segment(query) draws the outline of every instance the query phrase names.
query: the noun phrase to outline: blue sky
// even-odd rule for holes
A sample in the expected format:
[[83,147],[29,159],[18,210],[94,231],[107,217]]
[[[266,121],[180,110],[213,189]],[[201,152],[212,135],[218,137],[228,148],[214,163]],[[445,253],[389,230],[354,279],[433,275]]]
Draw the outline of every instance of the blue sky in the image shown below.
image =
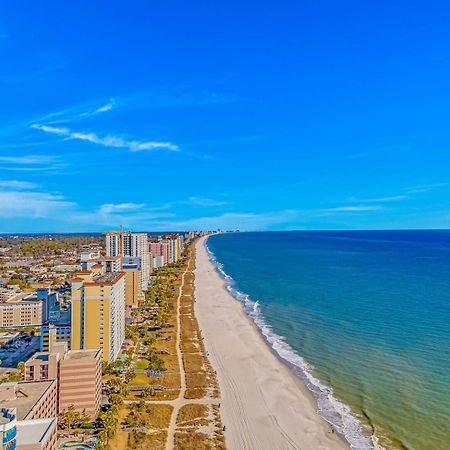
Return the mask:
[[0,10],[0,232],[98,231],[120,225],[137,230],[151,230],[215,228],[264,229],[445,228],[450,224],[450,8],[446,2],[328,1],[243,2],[169,1],[159,2],[55,2],[4,1]]

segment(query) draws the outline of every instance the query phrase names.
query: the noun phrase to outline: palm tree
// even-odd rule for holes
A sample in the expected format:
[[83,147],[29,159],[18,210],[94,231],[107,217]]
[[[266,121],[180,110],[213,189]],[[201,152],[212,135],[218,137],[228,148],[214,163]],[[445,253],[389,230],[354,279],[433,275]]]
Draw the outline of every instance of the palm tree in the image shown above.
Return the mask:
[[146,389],[141,392],[141,397],[145,399],[155,395],[154,389],[152,387],[148,386]]

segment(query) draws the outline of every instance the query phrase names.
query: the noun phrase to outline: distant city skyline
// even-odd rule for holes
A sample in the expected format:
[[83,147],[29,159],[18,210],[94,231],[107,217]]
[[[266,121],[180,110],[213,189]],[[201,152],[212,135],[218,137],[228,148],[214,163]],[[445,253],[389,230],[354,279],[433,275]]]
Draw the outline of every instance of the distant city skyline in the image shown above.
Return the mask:
[[450,137],[448,129],[450,63],[448,58],[450,6],[433,0],[425,5],[404,2],[286,3],[237,2],[188,4],[177,1],[154,3],[139,1],[124,6],[103,1],[68,4],[52,1],[38,4],[20,1],[1,6],[0,33],[0,186],[0,233],[63,232],[98,232],[121,223],[127,229],[150,231],[216,229],[264,230],[325,229],[449,228],[450,218]]

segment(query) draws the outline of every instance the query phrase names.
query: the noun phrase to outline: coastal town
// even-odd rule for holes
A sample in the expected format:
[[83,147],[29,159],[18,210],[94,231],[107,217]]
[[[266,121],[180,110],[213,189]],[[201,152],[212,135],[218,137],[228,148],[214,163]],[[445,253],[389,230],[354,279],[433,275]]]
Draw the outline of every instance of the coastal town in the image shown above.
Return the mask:
[[195,232],[155,235],[125,231],[121,228],[116,231],[108,231],[100,235],[0,236],[0,431],[4,449],[36,450],[79,449],[106,449],[224,448],[224,428],[220,415],[220,392],[215,372],[210,365],[194,310],[195,241],[207,232]]

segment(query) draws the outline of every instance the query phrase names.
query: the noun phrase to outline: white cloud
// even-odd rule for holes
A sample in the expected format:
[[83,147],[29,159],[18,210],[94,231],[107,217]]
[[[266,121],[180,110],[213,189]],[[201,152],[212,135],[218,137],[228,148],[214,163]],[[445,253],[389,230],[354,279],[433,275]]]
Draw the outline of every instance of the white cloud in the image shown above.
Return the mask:
[[15,180],[3,180],[5,181],[0,180],[0,188],[7,188],[15,190],[30,190],[35,189],[39,186],[36,184],[31,182]]
[[27,218],[31,220],[38,219],[45,219],[63,229],[71,231],[92,229],[93,223],[97,227],[109,227],[115,224],[121,224],[131,228],[150,229],[153,221],[162,219],[167,220],[176,216],[172,212],[156,212],[142,203],[106,203],[88,210],[81,210],[77,203],[66,200],[62,195],[36,191],[8,190],[7,186],[0,185],[0,224],[2,219]]
[[388,202],[392,202],[404,200],[408,198],[408,196],[404,195],[397,195],[393,196],[390,196],[374,198],[369,198],[361,199],[355,198],[353,197],[349,199],[349,201],[354,202],[368,202],[379,203]]
[[107,104],[96,109],[95,112],[96,113],[100,113],[109,111],[113,109],[114,105],[114,103],[112,101]]
[[68,165],[54,156],[38,155],[31,155],[17,156],[0,156],[0,163],[5,163],[0,169],[4,170],[24,172],[38,171],[48,171],[57,170],[67,166]]
[[409,194],[424,193],[429,191],[435,188],[447,186],[449,184],[445,182],[440,182],[442,183],[437,183],[424,185],[416,186],[408,189],[407,191]]
[[22,218],[24,217],[32,219],[39,218],[51,218],[52,216],[61,214],[69,209],[73,208],[76,204],[64,200],[63,196],[40,192],[0,191],[0,203],[2,206],[0,209],[0,217],[5,218]]
[[356,212],[377,211],[383,209],[381,206],[375,205],[368,206],[364,205],[358,206],[351,205],[347,206],[343,206],[331,208],[319,209],[316,211],[330,213],[337,212],[335,213],[346,212]]
[[182,220],[173,220],[166,222],[161,222],[153,225],[153,229],[158,230],[214,230],[218,228],[226,229],[255,230],[262,230],[276,224],[286,223],[296,219],[299,212],[291,210],[285,210],[283,211],[264,213],[236,213],[232,212],[214,216],[206,216],[197,218]]
[[[114,99],[111,99],[108,103],[93,110],[88,111],[79,113],[77,117],[83,117],[83,118],[91,116],[102,113],[107,112],[113,109],[115,105],[115,103]],[[74,119],[76,118],[71,118],[64,120],[65,121],[69,121]]]
[[31,165],[42,164],[46,164],[53,161],[53,157],[51,157],[40,155],[28,155],[24,156],[0,156],[0,162],[3,162],[15,164]]
[[132,203],[122,203],[118,204],[104,204],[100,206],[99,213],[102,214],[109,214],[119,212],[135,211],[141,209],[145,207],[145,204],[141,203],[140,204]]
[[65,127],[56,127],[38,124],[32,124],[31,127],[45,132],[62,136],[71,139],[87,141],[96,144],[108,147],[127,148],[132,151],[142,151],[162,148],[175,151],[178,150],[178,146],[170,142],[146,141],[126,140],[119,136],[108,136],[101,137],[93,133],[74,132]]
[[190,197],[187,202],[188,203],[195,206],[210,207],[218,206],[222,206],[227,204],[227,202],[223,201],[219,201],[207,198],[194,197]]

